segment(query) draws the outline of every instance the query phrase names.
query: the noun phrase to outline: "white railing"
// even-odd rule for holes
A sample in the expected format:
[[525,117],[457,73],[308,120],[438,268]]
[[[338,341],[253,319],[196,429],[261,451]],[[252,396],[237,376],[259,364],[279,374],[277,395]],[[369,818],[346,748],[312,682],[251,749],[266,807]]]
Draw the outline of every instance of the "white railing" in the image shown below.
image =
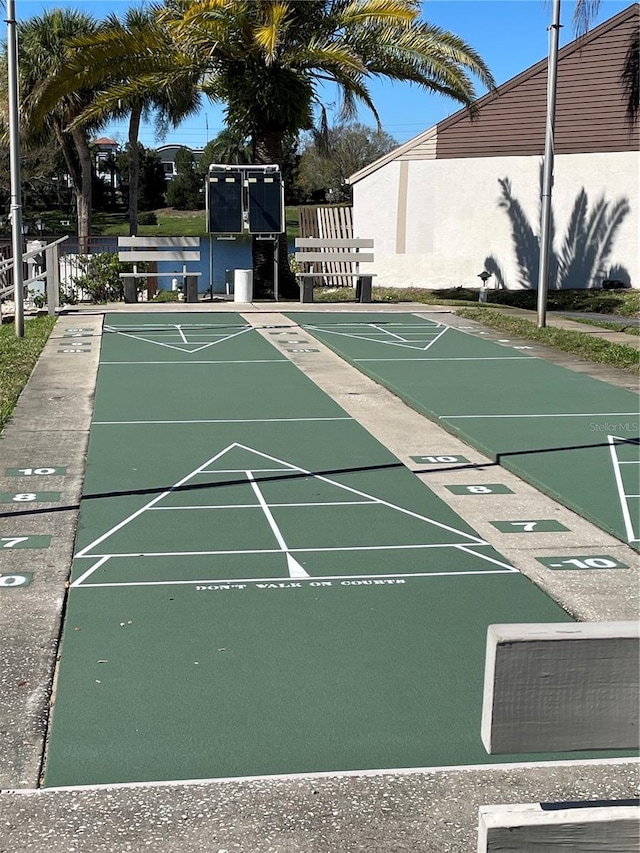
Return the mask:
[[[60,263],[59,246],[68,239],[68,234],[50,243],[40,244],[23,253],[20,261],[29,265],[34,273],[23,281],[25,296],[28,292],[29,285],[44,282],[44,294],[46,294],[48,314],[54,314],[59,305]],[[13,269],[14,263],[14,258],[0,259],[0,281],[5,281],[0,286],[0,319],[2,312],[2,301],[14,292],[14,285],[6,280]],[[35,261],[44,258],[44,266]]]

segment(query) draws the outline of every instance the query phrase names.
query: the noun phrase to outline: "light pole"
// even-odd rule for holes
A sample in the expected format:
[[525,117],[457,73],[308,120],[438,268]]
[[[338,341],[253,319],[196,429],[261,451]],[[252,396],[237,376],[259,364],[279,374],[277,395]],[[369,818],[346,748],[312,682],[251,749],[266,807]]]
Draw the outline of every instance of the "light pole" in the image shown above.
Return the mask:
[[24,337],[24,303],[22,257],[22,212],[20,158],[18,103],[18,82],[17,39],[14,0],[7,0],[7,14],[8,108],[11,198],[10,205],[11,220],[15,318],[15,333],[17,337]]
[[541,226],[537,308],[538,328],[546,327],[546,313],[549,271],[549,261],[551,245],[551,200],[553,181],[554,155],[554,143],[559,37],[561,0],[553,0],[553,18],[550,30],[550,40],[548,64],[547,93],[547,106],[543,171],[543,182],[541,204]]

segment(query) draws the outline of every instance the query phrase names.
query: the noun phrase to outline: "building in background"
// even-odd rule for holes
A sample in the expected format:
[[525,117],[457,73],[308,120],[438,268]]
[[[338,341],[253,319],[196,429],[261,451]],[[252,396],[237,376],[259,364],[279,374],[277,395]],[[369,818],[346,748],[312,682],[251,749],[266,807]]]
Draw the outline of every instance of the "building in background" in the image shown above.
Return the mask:
[[[442,288],[479,285],[478,275],[486,269],[494,277],[488,282],[511,288],[537,286],[541,172],[545,138],[547,63],[544,59],[480,99],[474,121],[464,108],[350,177],[353,188],[354,236],[374,238],[376,283],[382,286]],[[621,77],[630,40],[637,30],[640,5],[636,3],[559,51],[553,200],[554,242],[553,287],[599,287],[605,278],[640,288],[639,249],[640,220],[638,215],[640,151],[638,127],[630,127]]]
[[155,149],[161,160],[167,181],[171,180],[177,173],[175,162],[176,153],[181,149],[187,149],[193,156],[194,163],[197,164],[202,156],[204,149],[200,148],[191,148],[187,146],[174,144],[161,145]]
[[116,158],[120,148],[119,143],[115,140],[109,137],[102,137],[92,141],[92,145],[94,152],[94,159],[96,174],[104,183],[111,187],[113,191],[119,186],[118,175],[116,167]]

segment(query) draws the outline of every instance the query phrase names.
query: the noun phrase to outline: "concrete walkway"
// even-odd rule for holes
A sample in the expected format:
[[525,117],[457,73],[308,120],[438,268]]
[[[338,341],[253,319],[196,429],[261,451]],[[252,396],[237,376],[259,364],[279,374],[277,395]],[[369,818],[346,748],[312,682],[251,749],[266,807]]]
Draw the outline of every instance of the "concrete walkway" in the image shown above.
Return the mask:
[[[162,853],[327,853],[337,851],[371,853],[467,853],[475,848],[479,804],[623,798],[636,796],[637,764],[631,760],[472,768],[430,768],[416,771],[310,775],[296,777],[48,790],[38,789],[68,573],[73,550],[92,410],[104,311],[148,311],[148,305],[74,309],[60,319],[2,437],[1,493],[44,494],[49,498],[32,507],[15,501],[0,506],[1,536],[24,541],[0,552],[3,575],[25,576],[30,583],[0,588],[0,617],[3,664],[0,680],[0,796],[0,849],[18,853],[98,853],[152,850]],[[443,452],[462,453],[491,476],[491,462],[438,428],[327,350],[311,364],[302,352],[291,359],[403,461],[426,438]],[[554,572],[535,564],[524,545],[496,543],[516,565],[580,620],[628,619],[637,618],[637,554],[580,519],[581,543],[607,551],[615,547],[630,569]],[[606,366],[591,364],[546,348],[542,357],[625,387],[636,379]],[[237,311],[269,322],[274,303],[203,303],[178,306],[182,312]],[[509,474],[522,506],[545,517],[569,512]],[[410,312],[451,314],[452,308],[406,304],[398,305],[309,305],[308,310]],[[548,325],[559,326],[638,346],[638,339],[550,315]],[[435,476],[427,483],[443,499],[447,492]],[[276,306],[279,312],[307,309],[293,302]],[[467,512],[459,498],[449,495],[457,513]],[[171,304],[153,310],[177,311]],[[535,312],[516,312],[531,319]]]
[[605,323],[628,327],[640,328],[640,318],[631,316],[627,317],[619,315],[610,315],[597,313],[583,312],[571,312],[564,311],[555,313],[570,319],[577,318],[581,318],[598,323]]
[[[626,334],[615,330],[578,322],[571,317],[583,317],[587,319],[595,319],[599,322],[614,322],[621,319],[615,315],[585,314],[574,312],[548,312],[546,318],[547,327],[559,328],[582,333],[605,340],[611,343],[623,344],[640,350],[640,336]],[[508,308],[498,305],[492,304],[488,306],[491,310],[500,310],[506,315],[520,317],[537,324],[537,312],[516,308]],[[624,324],[629,325],[639,325],[640,321],[636,318],[624,318]]]

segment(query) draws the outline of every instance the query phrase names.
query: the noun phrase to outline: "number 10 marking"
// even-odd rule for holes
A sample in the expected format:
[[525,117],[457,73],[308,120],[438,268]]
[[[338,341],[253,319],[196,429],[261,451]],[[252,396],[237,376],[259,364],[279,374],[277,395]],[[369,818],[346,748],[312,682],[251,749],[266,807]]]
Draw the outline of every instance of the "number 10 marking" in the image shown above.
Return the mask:
[[565,569],[569,570],[574,569],[601,569],[628,568],[628,566],[616,558],[609,555],[596,555],[592,556],[571,556],[539,557],[535,559],[546,567],[552,569]]
[[0,588],[22,587],[27,586],[31,583],[32,573],[21,573],[19,574],[8,574],[4,575],[0,574]]
[[10,468],[5,471],[6,476],[20,477],[23,476],[41,476],[64,475],[67,471],[66,467],[44,466],[38,467]]

